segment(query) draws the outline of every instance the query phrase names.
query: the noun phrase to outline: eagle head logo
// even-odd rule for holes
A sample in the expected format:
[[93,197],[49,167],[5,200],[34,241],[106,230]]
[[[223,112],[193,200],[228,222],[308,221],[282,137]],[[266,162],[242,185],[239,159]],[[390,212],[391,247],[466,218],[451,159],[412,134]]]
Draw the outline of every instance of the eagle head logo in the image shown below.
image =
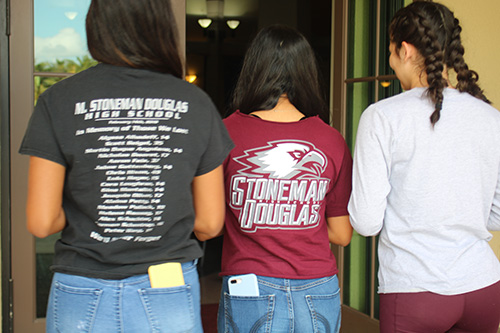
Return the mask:
[[281,140],[269,142],[267,146],[248,150],[241,156],[234,159],[246,167],[238,172],[241,174],[254,177],[257,176],[264,177],[266,174],[268,178],[281,179],[293,179],[320,178],[327,165],[327,159],[325,155],[312,144],[308,142],[296,140]]

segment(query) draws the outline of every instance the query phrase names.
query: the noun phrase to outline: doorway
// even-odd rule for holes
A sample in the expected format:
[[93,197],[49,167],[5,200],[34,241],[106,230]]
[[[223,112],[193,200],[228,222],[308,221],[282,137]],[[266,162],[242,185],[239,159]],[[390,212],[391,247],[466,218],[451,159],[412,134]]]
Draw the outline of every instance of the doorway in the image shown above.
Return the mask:
[[[2,12],[2,19],[10,13],[8,29],[0,40],[3,44],[0,57],[2,99],[2,243],[9,251],[2,251],[7,268],[11,264],[11,274],[7,269],[4,273],[3,285],[4,295],[4,331],[29,332],[45,332],[44,316],[49,284],[52,275],[49,268],[53,252],[53,244],[57,236],[42,240],[36,239],[28,233],[25,224],[25,209],[27,182],[28,158],[17,153],[37,96],[54,83],[94,64],[87,56],[83,28],[83,18],[91,0],[18,0],[14,1],[0,0],[3,9],[9,4],[9,11]],[[197,81],[192,81],[207,91],[224,115],[226,102],[239,69],[247,44],[260,27],[273,23],[283,23],[296,27],[309,39],[318,56],[323,74],[325,94],[329,95],[331,78],[331,24],[332,0],[279,0],[270,2],[257,0],[236,0],[214,1],[225,4],[222,14],[217,13],[211,27],[205,28],[199,25],[198,20],[208,16],[205,0],[198,1],[198,6],[204,6],[200,12],[191,12],[191,0],[174,0],[174,7],[186,50],[187,74],[197,76]],[[206,244],[205,266],[201,269],[208,274],[216,274],[219,268],[217,251],[220,251],[220,239]],[[238,26],[228,24],[229,19],[233,21],[240,20]],[[14,73],[10,77],[5,72]]]

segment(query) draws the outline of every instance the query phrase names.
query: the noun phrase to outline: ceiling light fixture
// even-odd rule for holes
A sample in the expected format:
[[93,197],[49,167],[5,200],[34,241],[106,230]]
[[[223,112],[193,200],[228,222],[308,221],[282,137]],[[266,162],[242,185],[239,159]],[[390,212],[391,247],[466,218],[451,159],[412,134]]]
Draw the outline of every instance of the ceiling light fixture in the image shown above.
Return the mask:
[[229,28],[233,30],[237,28],[239,26],[240,22],[239,20],[229,20],[226,22]]
[[203,18],[205,19],[199,19],[198,22],[201,27],[205,29],[209,27],[212,22],[212,20],[208,18]]

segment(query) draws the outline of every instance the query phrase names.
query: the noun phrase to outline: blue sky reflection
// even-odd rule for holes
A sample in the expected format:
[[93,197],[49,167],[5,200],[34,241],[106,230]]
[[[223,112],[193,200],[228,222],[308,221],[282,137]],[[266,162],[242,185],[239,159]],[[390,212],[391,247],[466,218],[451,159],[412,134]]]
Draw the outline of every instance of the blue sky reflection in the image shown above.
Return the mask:
[[74,59],[88,54],[85,32],[85,17],[91,0],[34,0],[34,22],[35,44],[35,63],[47,61],[54,62],[58,59]]

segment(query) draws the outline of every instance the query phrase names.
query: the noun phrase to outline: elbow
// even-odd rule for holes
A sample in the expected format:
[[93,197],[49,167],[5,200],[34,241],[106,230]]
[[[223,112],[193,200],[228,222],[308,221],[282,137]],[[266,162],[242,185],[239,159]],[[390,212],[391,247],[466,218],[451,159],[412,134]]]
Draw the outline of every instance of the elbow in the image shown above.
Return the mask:
[[353,226],[355,231],[362,236],[366,237],[375,236],[379,234],[381,230],[382,226],[376,226],[369,228],[371,227],[363,226]]
[[201,241],[205,241],[216,237],[221,235],[223,232],[224,223],[220,223],[216,222],[218,223],[207,224],[209,223],[204,224],[202,228],[199,227],[194,229],[194,233],[198,240]]
[[49,211],[38,209],[26,209],[27,225],[27,230],[34,236],[40,238],[44,238],[57,233],[63,230],[66,225],[66,218],[62,207],[56,211]]
[[44,238],[57,233],[58,232],[62,231],[65,225],[65,220],[64,215],[53,218],[55,219],[49,218],[45,218],[38,216],[30,216],[28,213],[27,220],[27,230],[34,236],[40,238]]
[[333,244],[345,247],[349,245],[352,238],[352,228],[350,232],[343,235],[340,235],[338,234],[331,238],[330,241]]
[[352,226],[357,233],[365,237],[374,236],[378,235],[382,229],[383,223],[379,223],[375,222],[373,218],[356,218],[351,215],[350,221]]
[[194,231],[194,233],[197,239],[202,242],[206,241],[210,239],[212,238],[208,236],[210,235],[202,234],[204,233]]
[[333,244],[339,246],[345,247],[349,245],[350,243],[350,239],[345,239],[347,240],[336,240],[330,241],[332,245]]
[[338,240],[335,244],[340,246],[345,247],[349,245],[351,240],[351,237],[347,238],[341,240]]
[[30,233],[34,236],[38,238],[45,238],[51,235],[50,233],[44,232],[40,232],[30,231]]
[[194,233],[197,239],[202,242],[209,240],[218,236],[218,234],[212,233],[208,234],[206,233],[195,231]]
[[385,216],[385,212],[386,206],[385,201],[381,203],[371,206],[365,201],[361,204],[356,205],[355,201],[351,201],[348,208],[350,215],[350,221],[351,225],[357,233],[365,237],[375,236],[379,234],[382,229]]
[[350,243],[353,233],[353,229],[350,223],[348,214],[343,216],[335,217],[331,217],[327,218],[327,222],[328,236],[330,243],[341,246],[345,247]]
[[46,228],[41,227],[40,224],[36,223],[32,223],[28,222],[27,227],[28,231],[34,236],[38,238],[44,238],[49,236],[54,233],[52,233]]

